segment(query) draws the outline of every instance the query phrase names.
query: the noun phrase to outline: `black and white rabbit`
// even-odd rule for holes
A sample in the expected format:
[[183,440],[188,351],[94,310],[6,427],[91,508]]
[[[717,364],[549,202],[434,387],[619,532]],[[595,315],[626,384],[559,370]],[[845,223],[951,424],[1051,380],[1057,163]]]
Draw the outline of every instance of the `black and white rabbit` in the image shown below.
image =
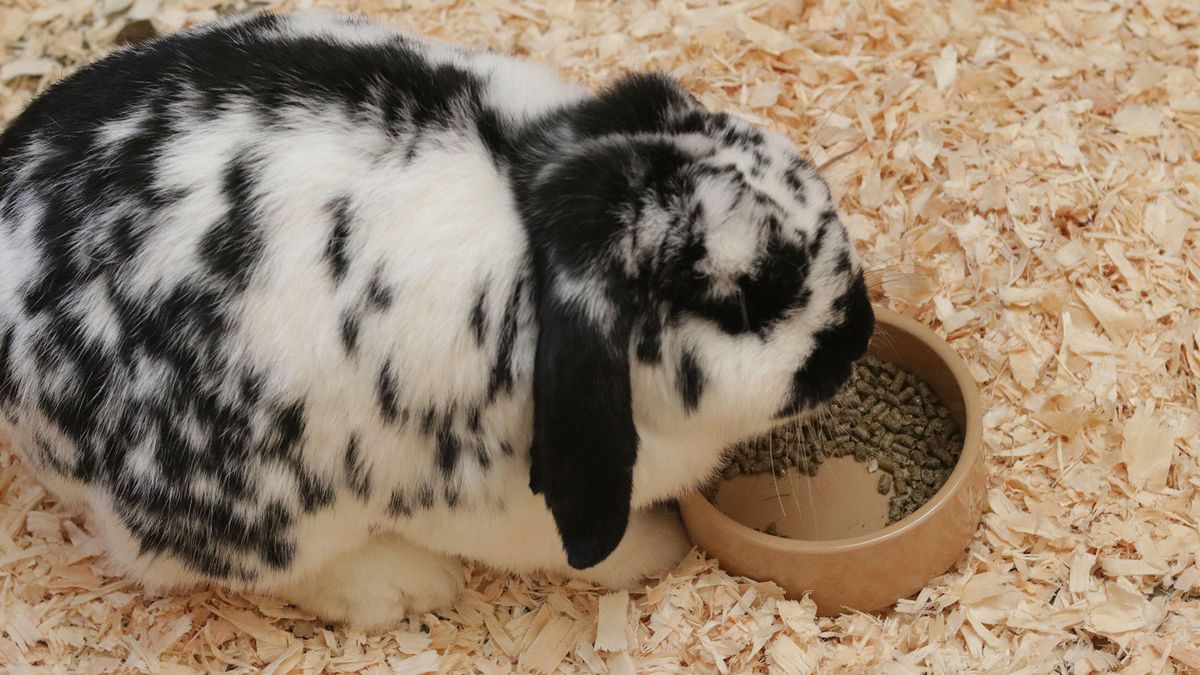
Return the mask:
[[676,516],[657,505],[707,480],[727,445],[808,411],[835,392],[867,345],[874,323],[858,259],[833,209],[829,190],[786,139],[705,109],[668,77],[635,74],[594,95],[529,62],[419,38],[357,17],[303,14],[232,19],[123,50],[78,71],[37,98],[0,138],[0,429],[59,498],[87,509],[123,571],[160,591],[208,582],[277,595],[326,617],[375,629],[452,601],[463,581],[460,557],[518,573],[554,569],[613,587],[671,568],[689,547]]

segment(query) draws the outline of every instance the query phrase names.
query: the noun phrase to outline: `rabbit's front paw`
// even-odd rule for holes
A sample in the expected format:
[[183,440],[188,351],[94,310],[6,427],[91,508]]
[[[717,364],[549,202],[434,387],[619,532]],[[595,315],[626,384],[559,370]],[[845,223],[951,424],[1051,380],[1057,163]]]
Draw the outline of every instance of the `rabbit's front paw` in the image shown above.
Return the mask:
[[298,605],[317,614],[322,620],[346,623],[367,631],[378,631],[393,627],[405,618],[448,607],[453,603],[464,585],[463,565],[453,558],[426,550],[395,536],[388,535],[374,538],[364,547],[339,556],[323,567],[320,572],[283,594]]

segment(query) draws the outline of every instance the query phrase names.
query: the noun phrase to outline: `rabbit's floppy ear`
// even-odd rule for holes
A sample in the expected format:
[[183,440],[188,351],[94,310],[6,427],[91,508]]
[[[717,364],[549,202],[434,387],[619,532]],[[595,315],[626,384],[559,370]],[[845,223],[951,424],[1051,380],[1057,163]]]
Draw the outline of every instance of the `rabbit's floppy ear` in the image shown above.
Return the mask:
[[621,244],[632,223],[624,216],[643,190],[647,148],[619,140],[598,143],[551,167],[538,182],[524,212],[533,244],[537,294],[538,334],[534,379],[534,437],[531,455],[531,489],[543,496],[554,518],[570,566],[585,570],[605,559],[619,545],[628,523],[638,439],[633,419],[629,355],[633,321],[640,305]]
[[563,115],[568,132],[546,135],[550,139],[566,139],[525,184],[522,212],[533,246],[537,281],[539,330],[534,375],[534,431],[530,486],[543,496],[554,518],[570,566],[582,570],[603,561],[620,543],[629,520],[638,437],[633,419],[629,356],[632,328],[640,312],[651,309],[636,249],[657,252],[667,226],[643,232],[638,221],[649,203],[661,211],[689,156],[669,141],[636,136],[662,129],[671,110],[687,108],[691,99],[667,77],[651,75],[630,76]]
[[599,326],[580,306],[574,306],[545,291],[539,302],[539,334],[534,381],[535,408],[531,476],[531,489],[543,495],[555,521],[569,564],[576,569],[589,568],[609,556],[622,540],[629,519],[633,472],[638,441],[632,415],[630,374],[627,354],[630,331],[625,321],[615,321],[616,326]]

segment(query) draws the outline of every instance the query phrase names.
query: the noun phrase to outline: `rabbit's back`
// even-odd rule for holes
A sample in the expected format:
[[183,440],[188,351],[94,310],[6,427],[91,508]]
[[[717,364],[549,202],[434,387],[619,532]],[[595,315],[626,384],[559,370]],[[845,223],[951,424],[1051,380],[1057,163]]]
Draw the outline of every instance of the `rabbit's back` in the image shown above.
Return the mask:
[[[35,466],[104,499],[145,552],[167,552],[208,576],[252,578],[260,569],[290,566],[305,522],[348,501],[386,518],[501,501],[529,443],[533,324],[527,244],[499,153],[504,127],[579,94],[521,63],[410,38],[374,24],[320,15],[229,22],[122,52],[82,70],[33,103],[0,140],[0,421]],[[524,97],[513,91],[532,84],[539,88]]]

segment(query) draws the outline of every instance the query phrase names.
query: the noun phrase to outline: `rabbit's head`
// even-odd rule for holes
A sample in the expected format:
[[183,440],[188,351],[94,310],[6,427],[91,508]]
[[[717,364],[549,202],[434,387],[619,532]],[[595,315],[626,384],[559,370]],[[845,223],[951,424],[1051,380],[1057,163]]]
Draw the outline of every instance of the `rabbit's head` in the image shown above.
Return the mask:
[[833,207],[829,190],[786,138],[706,110],[667,77],[634,76],[545,123],[537,133],[550,150],[526,172],[520,200],[535,251],[539,328],[535,378],[535,428],[532,487],[546,496],[572,566],[583,569],[604,559],[620,542],[628,519],[638,447],[663,442],[685,453],[690,438],[721,447],[802,415],[832,396],[850,375],[853,362],[864,354],[875,324],[861,265]]

